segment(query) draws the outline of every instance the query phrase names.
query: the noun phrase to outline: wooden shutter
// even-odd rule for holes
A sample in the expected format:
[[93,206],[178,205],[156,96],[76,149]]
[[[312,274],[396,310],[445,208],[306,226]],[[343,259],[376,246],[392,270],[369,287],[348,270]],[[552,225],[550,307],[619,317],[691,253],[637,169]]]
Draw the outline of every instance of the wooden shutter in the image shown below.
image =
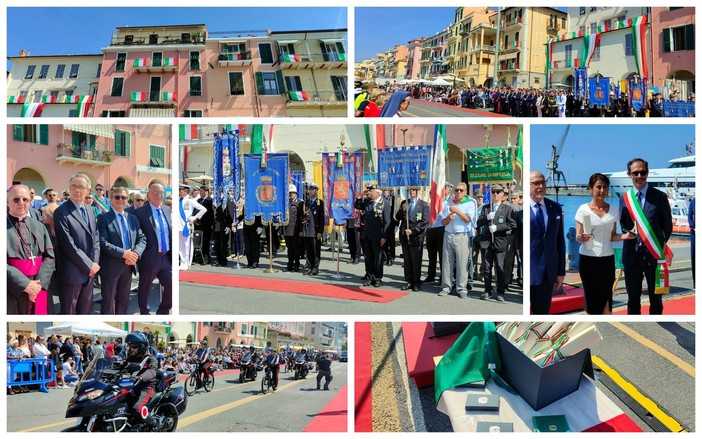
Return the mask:
[[283,77],[282,71],[278,69],[275,73],[277,85],[278,90],[279,94],[283,94],[285,90],[285,83]]
[[671,50],[671,29],[667,28],[668,29],[663,29],[662,38],[663,36],[663,52],[670,52]]
[[44,124],[40,125],[39,126],[39,144],[44,145],[48,145],[49,143],[49,126]]
[[686,50],[693,50],[696,48],[695,47],[694,25],[695,24],[689,24],[685,26]]
[[14,140],[21,141],[23,141],[24,128],[23,125],[14,125]]
[[265,93],[265,89],[263,80],[263,76],[261,72],[257,72],[255,73],[256,77],[256,81],[257,89],[259,95],[264,95]]

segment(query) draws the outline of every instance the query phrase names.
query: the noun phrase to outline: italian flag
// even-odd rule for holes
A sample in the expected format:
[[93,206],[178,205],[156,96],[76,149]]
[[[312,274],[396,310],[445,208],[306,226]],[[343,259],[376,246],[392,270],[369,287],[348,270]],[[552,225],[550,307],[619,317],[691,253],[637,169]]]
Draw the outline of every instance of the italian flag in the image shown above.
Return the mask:
[[292,91],[290,92],[289,92],[291,100],[294,101],[305,101],[309,100],[308,94],[306,92],[302,91]]
[[643,16],[632,19],[632,32],[633,46],[636,64],[638,69],[639,77],[646,78],[648,77],[646,52],[645,37],[646,32],[647,16]]
[[435,134],[434,155],[432,171],[430,215],[430,224],[434,224],[442,209],[444,184],[446,180],[446,160],[448,153],[448,145],[446,139],[445,125],[440,124],[435,126]]
[[583,37],[583,46],[581,54],[581,61],[580,63],[583,68],[588,68],[592,57],[599,43],[600,37],[600,33],[594,34],[588,34]]
[[65,98],[64,102],[67,103],[77,103],[79,100],[80,96],[76,95],[66,95]]
[[43,103],[25,103],[21,113],[21,117],[40,117],[42,111],[45,104]]
[[146,58],[135,58],[134,61],[134,67],[144,67],[148,66],[148,59]]
[[175,58],[165,58],[162,60],[162,64],[164,67],[171,66],[176,66],[177,64],[177,59]]
[[599,33],[606,32],[610,31],[610,25],[608,24],[602,24],[597,27],[597,32]]
[[43,103],[56,103],[56,96],[42,96],[41,101]]
[[23,103],[24,101],[24,97],[22,96],[10,96],[8,100],[8,103]]
[[162,101],[168,102],[172,102],[176,101],[177,97],[177,96],[176,92],[162,92]]
[[299,55],[295,54],[283,54],[283,61],[286,62],[300,62],[301,60]]
[[145,102],[147,101],[147,97],[146,92],[131,92],[131,101],[134,102]]
[[84,95],[78,97],[77,107],[76,110],[78,117],[88,117],[89,108],[92,102],[93,96],[91,95]]
[[339,53],[338,56],[340,61],[347,61],[346,56],[344,53]]
[[179,138],[181,141],[190,140],[194,140],[198,139],[197,125],[190,125],[181,124],[179,127]]

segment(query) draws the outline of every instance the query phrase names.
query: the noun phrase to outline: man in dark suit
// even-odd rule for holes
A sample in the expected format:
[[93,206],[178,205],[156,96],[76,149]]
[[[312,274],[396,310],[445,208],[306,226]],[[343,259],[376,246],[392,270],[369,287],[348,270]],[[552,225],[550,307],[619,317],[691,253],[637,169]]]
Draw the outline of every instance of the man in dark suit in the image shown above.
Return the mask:
[[164,185],[158,180],[153,180],[149,185],[147,195],[148,202],[135,212],[140,224],[140,227],[146,238],[146,246],[141,257],[137,263],[139,271],[138,299],[140,314],[145,315],[150,314],[149,301],[153,280],[158,277],[161,291],[161,300],[156,314],[168,314],[172,306],[172,269],[171,254],[172,246],[171,233],[172,227],[171,212],[168,206],[163,205],[164,197]]
[[663,101],[659,92],[655,92],[652,96],[654,98],[649,101],[650,110],[649,117],[663,117]]
[[112,189],[111,210],[99,216],[97,220],[100,237],[100,259],[102,283],[101,292],[102,296],[101,309],[101,314],[116,315],[123,315],[127,313],[130,295],[132,274],[136,274],[136,263],[143,253],[146,246],[146,238],[142,232],[137,217],[126,212],[128,190],[123,187],[116,187]]
[[409,188],[409,194],[410,198],[402,202],[395,216],[395,218],[399,225],[400,242],[402,247],[404,263],[404,279],[406,283],[401,289],[406,290],[419,291],[421,284],[421,272],[423,248],[424,241],[429,219],[429,205],[424,201],[417,198],[418,192],[417,188]]
[[492,269],[494,265],[496,273],[496,300],[503,302],[506,288],[505,263],[508,246],[508,234],[516,228],[516,223],[512,216],[512,208],[506,203],[504,189],[501,184],[493,184],[491,191],[491,203],[483,205],[477,221],[477,227],[486,226],[480,240],[481,248],[485,249],[483,267],[483,277],[485,288],[484,292],[481,296],[481,300],[486,300],[491,294]]
[[557,203],[545,198],[546,184],[543,174],[538,171],[531,171],[530,176],[530,253],[531,257],[530,278],[530,290],[531,314],[549,314],[552,296],[552,292],[561,288],[565,275],[565,246],[564,223],[562,209]]
[[143,206],[146,200],[145,195],[139,192],[135,192],[130,195],[133,202],[133,204],[124,209],[129,214],[134,214],[137,209]]
[[92,208],[84,204],[85,196],[89,193],[91,185],[89,177],[83,174],[76,174],[69,181],[70,198],[55,210],[54,216],[57,244],[56,260],[57,264],[57,276],[59,283],[61,314],[91,314],[93,309],[93,290],[94,278],[100,269],[99,261],[100,244],[95,215]]
[[[210,247],[215,219],[213,204],[213,200],[210,194],[209,188],[205,186],[201,186],[199,189],[200,198],[196,201],[205,208],[205,213],[200,219],[196,221],[195,229],[203,232],[202,242],[205,261],[202,262],[206,264],[211,264]],[[217,261],[220,266],[227,263],[226,259],[223,261]]]
[[287,251],[288,259],[287,265],[285,271],[299,271],[299,262],[301,250],[300,245],[300,238],[299,236],[301,224],[301,218],[303,211],[302,201],[298,198],[297,189],[294,184],[289,184],[289,208],[288,223],[284,228],[284,234]]
[[[642,291],[642,283],[644,276],[647,282],[650,305],[649,314],[654,315],[660,315],[663,311],[662,296],[655,293],[655,281],[658,259],[651,254],[641,237],[644,232],[645,226],[634,220],[634,216],[627,207],[622,196],[620,200],[620,223],[623,230],[627,231],[634,230],[635,224],[637,236],[634,240],[629,239],[623,241],[622,259],[625,275],[625,283],[628,296],[627,313],[636,315],[641,314],[641,308],[640,299]],[[644,159],[636,158],[629,161],[627,165],[627,172],[633,183],[634,195],[634,201],[641,205],[642,211],[650,226],[650,230],[655,236],[663,249],[672,232],[672,218],[671,209],[666,194],[652,187],[647,184],[648,170],[648,163]]]
[[307,261],[307,269],[304,274],[312,276],[319,274],[319,266],[321,259],[321,244],[325,223],[325,209],[324,202],[318,198],[318,185],[311,182],[308,186],[308,198],[304,203],[304,207],[300,217],[300,232],[301,240],[304,246],[305,254]]
[[382,248],[387,241],[391,233],[392,215],[390,202],[382,197],[382,192],[373,185],[369,185],[363,197],[356,199],[354,207],[362,211],[361,221],[362,227],[361,240],[364,251],[365,264],[367,279],[363,286],[381,287],[382,283],[384,259]]
[[217,266],[224,267],[228,265],[229,248],[230,236],[233,232],[232,227],[236,213],[235,206],[235,202],[232,194],[227,194],[222,200],[222,204],[214,208],[214,223],[213,227],[215,238],[214,252],[217,259]]

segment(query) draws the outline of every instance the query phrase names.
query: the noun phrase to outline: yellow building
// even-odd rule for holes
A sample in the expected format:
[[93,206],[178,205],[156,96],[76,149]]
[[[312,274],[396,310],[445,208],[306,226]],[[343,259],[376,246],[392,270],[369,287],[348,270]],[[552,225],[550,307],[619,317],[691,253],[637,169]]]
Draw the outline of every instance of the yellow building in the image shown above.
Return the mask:
[[455,44],[456,48],[453,72],[455,76],[465,81],[468,86],[483,85],[490,86],[494,70],[496,27],[497,12],[487,7],[462,7],[456,9],[455,22],[455,28],[456,36],[449,38],[449,44]]

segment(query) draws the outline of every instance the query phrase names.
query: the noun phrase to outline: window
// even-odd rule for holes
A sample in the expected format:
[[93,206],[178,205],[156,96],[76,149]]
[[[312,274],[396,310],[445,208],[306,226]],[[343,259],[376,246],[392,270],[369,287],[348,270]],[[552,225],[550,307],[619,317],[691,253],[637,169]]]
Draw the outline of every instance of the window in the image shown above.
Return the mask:
[[605,29],[608,29],[606,28],[612,29],[612,21],[611,19],[607,19],[603,21],[605,22],[604,23]]
[[566,62],[572,61],[572,44],[567,44],[565,47],[565,58]]
[[600,59],[600,44],[597,44],[593,53],[593,55],[591,59],[595,61],[599,61]]
[[65,69],[65,64],[59,64],[57,67],[55,77],[57,79],[63,78]]
[[150,159],[149,166],[154,167],[161,168],[165,168],[165,148],[160,146],[154,145],[150,145]]
[[130,157],[130,132],[124,131],[117,129],[119,130],[115,130],[115,155],[123,157]]
[[125,113],[126,114],[124,110],[114,111],[104,110],[101,115],[101,117],[125,117]]
[[14,140],[44,145],[48,145],[49,136],[48,133],[48,125],[14,125],[13,130],[14,136]]
[[152,57],[152,66],[155,67],[160,67],[162,64],[163,53],[161,52],[153,52]]
[[274,62],[273,59],[271,44],[269,43],[259,43],[258,48],[259,46],[259,54],[260,60],[262,64],[271,64]]
[[245,43],[229,43],[227,44],[223,44],[222,47],[222,52],[225,53],[242,53],[246,52],[246,47]]
[[72,63],[70,72],[69,77],[73,79],[78,78],[78,74],[80,66],[79,64],[73,64]]
[[590,12],[595,12],[597,11],[597,7],[590,7]]
[[579,10],[579,15],[585,15],[586,13],[586,8],[584,7],[580,7]]
[[245,93],[244,89],[243,72],[229,72],[229,80],[230,96],[235,96],[244,95]]
[[125,35],[125,37],[124,41],[126,45],[128,45],[132,44],[134,40],[134,36],[132,35]]
[[243,335],[247,334],[247,324],[242,324],[241,327],[241,334]]
[[281,55],[282,54],[288,54],[290,55],[295,54],[294,44],[292,43],[286,43],[288,44],[283,44],[279,45]]
[[311,333],[310,333],[311,335],[315,335],[316,331],[316,327],[312,326],[311,329]]
[[597,32],[597,27],[596,23],[590,23],[590,27],[589,34],[596,34]]
[[39,73],[38,79],[46,79],[48,76],[49,69],[49,65],[48,64],[46,65],[42,65],[40,71],[40,75]]
[[114,77],[113,80],[112,85],[111,92],[110,96],[117,97],[122,96],[123,90],[123,88],[124,78],[120,77]]
[[34,95],[33,102],[35,103],[39,103],[41,102],[42,92],[41,90],[36,90],[38,91],[34,91]]
[[161,87],[161,77],[155,76],[150,78],[149,101],[152,102],[156,102],[160,101]]
[[285,79],[286,91],[303,91],[300,78],[299,76],[288,76],[283,79]]
[[322,42],[321,45],[324,61],[345,61],[346,59],[344,47],[341,42],[330,43],[326,43]]
[[156,34],[153,34],[149,35],[149,44],[158,44],[158,35]]
[[126,57],[126,53],[118,53],[116,59],[115,67],[115,71],[120,72],[121,72],[125,71]]
[[277,71],[275,72],[256,72],[256,76],[258,93],[262,95],[280,95],[285,84],[283,80],[281,71]]
[[688,50],[692,50],[695,48],[694,35],[694,24],[688,24],[688,25],[672,28],[663,29],[663,52],[670,52]]
[[190,54],[190,70],[200,70],[200,52],[198,51],[191,51]]
[[49,96],[54,97],[58,103],[58,101],[59,91],[49,91]]
[[99,78],[101,73],[102,63],[99,63],[97,67],[96,78]]
[[191,37],[190,33],[181,33],[181,40],[183,43],[187,43],[191,41]]
[[634,55],[633,50],[633,38],[631,33],[626,33],[625,36],[625,56],[630,56]]
[[36,68],[36,65],[29,65],[26,72],[24,80],[25,79],[32,79]]
[[68,117],[78,117],[78,114],[76,109],[69,109],[69,113]]
[[585,26],[579,26],[578,30],[584,34],[585,32]]
[[201,96],[202,94],[202,86],[201,82],[202,78],[201,76],[191,76],[190,79],[190,84],[189,95],[192,96]]
[[345,76],[332,76],[330,77],[332,84],[337,101],[346,101],[347,89],[347,84]]
[[201,110],[184,110],[184,117],[202,117],[203,115],[203,111]]

